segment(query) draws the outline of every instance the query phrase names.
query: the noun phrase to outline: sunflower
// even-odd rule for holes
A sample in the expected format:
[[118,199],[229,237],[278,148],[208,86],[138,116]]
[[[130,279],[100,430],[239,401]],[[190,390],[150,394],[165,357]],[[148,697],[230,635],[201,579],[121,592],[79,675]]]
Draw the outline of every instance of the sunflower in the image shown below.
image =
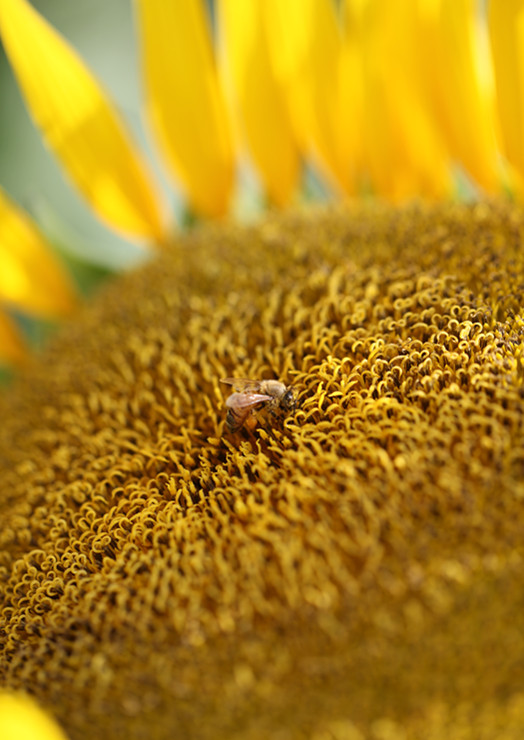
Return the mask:
[[[0,574],[0,681],[8,691],[29,693],[75,737],[291,737],[332,738],[519,737],[524,719],[522,676],[523,383],[524,213],[520,205],[494,198],[502,189],[520,197],[523,171],[520,56],[523,2],[420,1],[416,2],[296,0],[219,1],[211,8],[195,0],[136,0],[136,16],[149,122],[167,171],[186,195],[187,214],[218,222],[185,234],[170,225],[155,176],[101,87],[74,51],[25,0],[0,0],[0,35],[31,113],[71,179],[106,226],[158,251],[156,258],[112,284],[61,331],[0,402]],[[70,314],[79,299],[37,226],[4,194],[0,202],[1,297],[6,306],[54,317]],[[277,378],[293,389],[298,406],[287,414],[257,416],[255,428],[227,433],[220,377]],[[303,205],[280,215],[272,209],[251,227],[226,219],[235,209],[235,174],[241,150],[247,152],[268,206]],[[22,693],[0,695],[0,725],[11,720],[39,737],[60,737],[60,732]],[[24,351],[7,313],[0,323],[5,357],[18,361]],[[322,207],[303,203],[311,177],[341,203]],[[466,186],[473,203],[459,202]]]

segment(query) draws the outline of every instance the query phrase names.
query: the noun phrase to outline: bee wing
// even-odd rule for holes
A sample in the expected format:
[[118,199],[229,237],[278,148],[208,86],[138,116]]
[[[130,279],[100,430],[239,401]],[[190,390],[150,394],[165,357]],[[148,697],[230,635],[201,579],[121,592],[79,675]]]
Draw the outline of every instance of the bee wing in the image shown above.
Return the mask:
[[243,392],[239,393],[235,392],[226,399],[226,406],[234,411],[245,412],[256,407],[261,404],[272,400],[272,397],[265,394]]
[[235,391],[240,393],[244,392],[257,392],[260,388],[260,381],[250,379],[246,378],[225,378],[220,380],[221,383],[229,385],[233,387]]
[[226,420],[227,427],[231,433],[238,431],[244,424],[250,415],[253,414],[256,408],[267,401],[271,400],[270,396],[264,394],[254,393],[239,393],[235,392],[228,397],[225,404],[228,409]]

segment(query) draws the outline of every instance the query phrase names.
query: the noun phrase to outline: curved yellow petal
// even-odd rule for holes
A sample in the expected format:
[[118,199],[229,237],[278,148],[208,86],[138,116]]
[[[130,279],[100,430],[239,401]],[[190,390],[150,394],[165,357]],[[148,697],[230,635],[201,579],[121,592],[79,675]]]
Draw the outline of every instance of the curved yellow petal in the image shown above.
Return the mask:
[[498,110],[503,151],[509,162],[516,169],[520,176],[520,189],[524,180],[524,0],[505,0],[489,3],[489,26],[494,66]]
[[99,217],[117,231],[132,237],[163,240],[164,230],[157,200],[150,176],[105,94],[73,49],[25,0],[0,0],[0,35],[31,114],[40,127],[47,142],[71,178]]
[[350,3],[343,0],[341,5],[342,45],[340,63],[340,109],[338,121],[341,134],[341,147],[343,161],[350,163],[353,178],[358,186],[365,179],[364,124],[364,102],[365,96],[363,72],[362,45],[361,35],[358,31],[358,23],[355,17],[356,8],[350,7]]
[[341,116],[342,93],[341,85],[345,77],[342,70],[342,33],[332,0],[267,0],[268,12],[268,34],[272,60],[277,76],[286,91],[296,135],[303,148],[312,154],[325,175],[347,194],[355,191],[354,173],[354,161],[348,159],[348,139],[344,130],[344,120]]
[[[493,83],[489,61],[489,51],[477,0],[418,0],[421,14],[421,24],[419,38],[420,52],[419,59],[424,71],[428,90],[432,98],[434,113],[446,137],[448,149],[452,158],[461,163],[478,184],[488,192],[493,193],[500,189],[500,176],[496,132]],[[489,5],[506,5],[506,0],[497,0]]]
[[230,129],[225,103],[220,89],[207,20],[202,0],[179,0],[167,2],[163,0],[137,0],[138,14],[149,115],[160,145],[173,174],[181,181],[195,210],[205,216],[221,216],[227,212],[233,184],[234,165]]
[[[4,364],[9,365],[20,365],[28,358],[27,349],[13,321],[0,309],[0,365]],[[1,733],[0,731],[0,737],[3,737]]]
[[415,3],[410,0],[403,0],[393,3],[388,0],[346,0],[346,12],[348,20],[354,27],[351,38],[358,38],[362,57],[364,99],[365,97],[363,131],[367,163],[373,192],[396,201],[419,196],[431,198],[443,197],[451,193],[452,185],[450,165],[443,140],[425,100],[424,81],[420,70],[422,51],[418,44],[419,26]]
[[2,691],[0,695],[0,737],[4,740],[66,740],[66,736],[50,716],[46,713],[31,699],[25,695]]
[[268,42],[264,17],[266,9],[266,0],[219,0],[220,26],[225,38],[223,46],[226,57],[227,69],[231,76],[234,97],[239,111],[240,124],[248,144],[251,155],[265,185],[270,201],[281,207],[288,203],[297,185],[300,164],[298,151],[282,89],[277,83],[270,61]]
[[72,284],[67,274],[58,261],[53,257],[51,249],[33,223],[0,189],[0,300],[22,309],[44,317],[56,318],[70,314],[77,302]]

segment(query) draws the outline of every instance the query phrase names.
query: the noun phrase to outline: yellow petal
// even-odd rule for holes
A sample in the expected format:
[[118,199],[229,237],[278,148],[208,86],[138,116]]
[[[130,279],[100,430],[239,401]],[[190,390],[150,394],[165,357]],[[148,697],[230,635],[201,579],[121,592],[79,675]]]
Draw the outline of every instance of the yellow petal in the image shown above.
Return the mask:
[[0,190],[0,300],[21,309],[43,317],[56,318],[69,314],[75,306],[76,302],[75,294],[70,280],[58,261],[53,257],[51,249],[30,219]]
[[164,0],[138,0],[137,4],[149,114],[160,145],[174,176],[180,179],[195,210],[203,215],[212,217],[223,215],[228,208],[233,183],[233,158],[230,128],[224,101],[219,84],[207,20],[202,2],[198,0],[177,0],[171,3]]
[[86,198],[97,215],[111,227],[127,236],[159,240],[163,238],[163,226],[156,197],[148,171],[131,144],[130,139],[103,91],[72,48],[25,0],[0,0],[0,35],[31,114],[40,127],[47,142],[73,181]]
[[324,173],[346,193],[354,192],[354,161],[348,161],[348,141],[341,116],[342,82],[342,35],[332,0],[267,0],[269,17],[268,32],[272,61],[278,78],[286,91],[296,135],[302,146],[311,153]]
[[[422,20],[419,37],[420,52],[419,59],[423,66],[428,90],[432,97],[434,113],[446,137],[447,145],[452,158],[461,163],[477,183],[488,192],[493,193],[499,189],[500,177],[495,129],[493,81],[489,61],[489,51],[476,0],[419,0]],[[506,6],[506,0],[493,0],[489,6]]]
[[296,187],[299,173],[299,156],[282,90],[277,83],[270,61],[268,42],[264,20],[266,5],[265,0],[221,0],[219,5],[221,29],[225,37],[223,47],[225,51],[227,67],[232,79],[232,85],[242,127],[251,155],[265,185],[270,200],[280,207],[288,203]]
[[5,692],[0,692],[0,737],[4,740],[66,740],[66,736],[55,722],[31,699],[25,695]]
[[363,180],[365,167],[364,138],[364,101],[365,97],[363,71],[362,47],[361,38],[357,28],[358,24],[354,16],[355,9],[350,7],[350,2],[343,2],[341,8],[342,34],[342,45],[340,61],[340,102],[339,123],[342,158],[344,162],[350,163],[353,179],[357,185]]
[[21,337],[13,321],[0,309],[0,364],[15,365],[20,365],[26,360],[28,355],[26,346]]
[[499,116],[503,151],[511,165],[516,168],[521,180],[524,180],[524,0],[501,0],[489,3],[489,26],[493,56],[497,98],[497,106]]
[[417,42],[419,31],[415,3],[403,0],[393,4],[388,0],[346,0],[347,23],[354,25],[350,38],[357,39],[361,49],[363,73],[364,105],[363,137],[372,188],[375,193],[396,201],[416,196],[436,198],[448,195],[451,191],[450,165],[442,138],[435,121],[425,102],[424,81],[420,74],[419,46]]

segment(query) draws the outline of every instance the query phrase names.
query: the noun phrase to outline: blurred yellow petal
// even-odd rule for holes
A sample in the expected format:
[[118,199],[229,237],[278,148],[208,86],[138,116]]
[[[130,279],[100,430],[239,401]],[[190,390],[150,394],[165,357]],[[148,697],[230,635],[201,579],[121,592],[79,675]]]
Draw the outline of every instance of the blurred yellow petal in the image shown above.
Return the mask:
[[219,86],[216,66],[211,45],[209,26],[201,0],[137,0],[148,108],[154,130],[172,172],[182,183],[195,210],[205,216],[213,217],[225,214],[228,208],[233,182],[234,167],[230,128],[224,100]]
[[350,163],[353,178],[357,185],[363,180],[365,165],[364,142],[364,86],[361,35],[358,30],[358,24],[354,15],[356,9],[350,6],[350,2],[343,2],[341,8],[342,36],[342,45],[340,61],[340,100],[339,123],[341,143],[341,155],[344,162]]
[[509,162],[519,173],[521,181],[524,181],[524,0],[503,0],[489,3],[489,26],[493,56],[498,108],[503,151]]
[[30,219],[0,190],[0,300],[37,315],[53,318],[64,316],[70,313],[76,304],[75,294],[70,279],[58,261],[52,254],[51,249]]
[[[0,364],[15,365],[22,364],[27,357],[26,347],[19,334],[13,322],[5,313],[0,310]],[[3,736],[0,730],[0,737],[4,737]]]
[[342,34],[332,0],[267,0],[268,10],[268,35],[273,64],[278,78],[286,91],[297,138],[306,151],[310,152],[323,172],[346,193],[353,193],[355,189],[354,174],[354,161],[348,158],[348,139],[344,130],[344,120],[341,116],[342,48]]
[[227,68],[231,76],[235,101],[238,107],[243,130],[253,160],[266,187],[269,199],[279,207],[288,203],[296,187],[299,174],[299,156],[282,90],[277,83],[270,60],[264,15],[266,8],[266,0],[221,0],[219,5],[221,28],[225,37],[224,47],[227,58]]
[[46,713],[31,699],[25,695],[2,691],[0,695],[0,739],[5,740],[66,740],[66,736],[50,716]]
[[161,240],[163,236],[162,220],[150,176],[106,96],[76,53],[52,27],[24,0],[0,0],[0,35],[31,114],[40,127],[49,146],[56,154],[63,166],[98,216],[114,229],[132,237]]
[[424,82],[420,68],[423,52],[418,43],[419,27],[415,4],[410,0],[399,0],[395,3],[385,0],[346,0],[346,12],[350,22],[355,26],[352,36],[359,39],[363,66],[365,106],[365,116],[363,126],[366,154],[373,192],[396,201],[419,196],[434,198],[448,196],[452,189],[450,166],[443,140],[431,111],[425,104]]
[[[423,66],[428,90],[432,97],[435,115],[446,138],[448,149],[452,158],[463,165],[476,182],[489,193],[497,192],[500,185],[500,174],[498,165],[493,83],[489,61],[489,49],[476,0],[419,0],[421,16],[421,26],[419,36],[420,51],[419,60]],[[506,5],[506,0],[497,0],[489,5]]]

